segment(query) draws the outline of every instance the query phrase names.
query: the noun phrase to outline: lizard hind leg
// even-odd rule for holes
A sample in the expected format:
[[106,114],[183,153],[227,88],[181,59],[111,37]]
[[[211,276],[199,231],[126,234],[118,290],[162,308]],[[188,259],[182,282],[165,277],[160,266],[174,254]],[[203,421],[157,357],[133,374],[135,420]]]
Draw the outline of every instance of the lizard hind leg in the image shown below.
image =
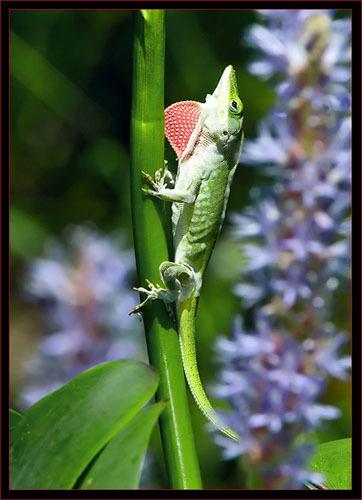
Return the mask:
[[165,286],[173,300],[174,301],[182,301],[190,297],[195,288],[196,284],[195,274],[191,266],[182,263],[164,262],[159,267],[161,278]]
[[148,280],[146,280],[149,289],[143,287],[135,288],[136,291],[146,294],[146,298],[139,305],[135,306],[129,314],[130,315],[137,313],[138,314],[148,301],[159,299],[163,301],[167,304],[174,302],[177,300],[185,300],[190,296],[195,288],[195,277],[193,269],[187,264],[183,264],[166,261],[160,264],[159,271],[164,288],[157,284],[155,285]]

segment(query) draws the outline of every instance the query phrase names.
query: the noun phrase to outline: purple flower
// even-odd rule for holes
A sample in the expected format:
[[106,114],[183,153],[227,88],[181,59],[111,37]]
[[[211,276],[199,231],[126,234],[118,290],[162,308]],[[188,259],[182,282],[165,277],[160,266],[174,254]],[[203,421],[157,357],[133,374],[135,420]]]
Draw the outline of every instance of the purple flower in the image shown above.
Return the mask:
[[326,421],[339,417],[340,409],[319,402],[330,376],[345,380],[350,364],[350,358],[339,354],[346,336],[330,326],[332,294],[348,276],[350,250],[349,231],[351,165],[350,150],[351,139],[350,100],[350,20],[332,20],[332,12],[316,10],[273,11],[263,10],[268,26],[254,25],[247,36],[249,43],[260,50],[261,56],[250,67],[251,72],[265,78],[273,77],[277,98],[273,108],[260,126],[257,139],[246,142],[242,158],[243,162],[261,166],[266,175],[272,176],[275,185],[266,190],[253,190],[254,206],[232,216],[234,236],[240,240],[244,257],[242,280],[234,287],[234,292],[241,297],[243,306],[252,309],[255,327],[252,334],[245,332],[240,324],[234,322],[232,340],[220,339],[216,348],[223,363],[216,394],[229,402],[232,411],[224,417],[228,423],[242,437],[239,444],[221,436],[217,438],[227,458],[245,455],[245,461],[259,473],[259,483],[268,488],[300,488],[305,481],[321,482],[305,468],[313,448],[309,444],[295,445],[295,437],[310,433]]
[[268,27],[257,25],[253,26],[247,35],[247,40],[249,44],[260,49],[265,58],[251,64],[249,69],[252,73],[265,77],[270,77],[276,73],[283,74],[287,80],[295,78],[298,73],[305,70],[311,62],[311,58],[319,48],[317,44],[324,45],[322,53],[318,53],[320,69],[323,74],[328,74],[333,81],[340,82],[347,82],[350,78],[350,69],[344,65],[350,61],[351,56],[350,43],[350,35],[351,25],[350,20],[332,20],[329,11],[317,10],[272,11],[264,10],[259,12],[264,15],[269,23]]
[[[221,416],[241,437],[240,443],[235,443],[222,436],[217,436],[216,442],[223,447],[225,458],[233,458],[244,453],[250,466],[261,466],[263,479],[266,486],[274,488],[281,481],[296,489],[301,486],[300,477],[312,479],[307,470],[303,469],[300,462],[301,448],[294,445],[295,437],[316,427],[321,426],[322,421],[337,418],[341,412],[333,406],[319,404],[318,400],[325,389],[327,375],[322,364],[316,364],[312,354],[316,349],[322,360],[325,354],[323,347],[318,351],[317,343],[306,342],[300,345],[289,331],[275,331],[267,317],[259,315],[256,332],[246,334],[239,317],[233,324],[232,339],[220,338],[217,343],[217,351],[222,359],[224,367],[221,371],[219,384],[214,388],[215,395],[228,400],[232,411]],[[294,479],[287,476],[282,480],[280,476],[281,471],[298,470],[298,475]]]
[[131,251],[126,249],[125,237],[121,234],[107,236],[101,235],[95,227],[90,224],[70,227],[65,231],[63,240],[49,240],[46,246],[44,256],[31,262],[29,268],[25,291],[28,300],[40,303],[44,309],[46,335],[40,343],[37,355],[27,362],[27,382],[20,397],[20,405],[27,407],[87,369],[100,363],[116,359],[129,357],[146,358],[145,349],[142,343],[141,324],[137,319],[128,317],[128,313],[135,304],[135,298],[131,290],[131,277],[135,269],[134,259]]

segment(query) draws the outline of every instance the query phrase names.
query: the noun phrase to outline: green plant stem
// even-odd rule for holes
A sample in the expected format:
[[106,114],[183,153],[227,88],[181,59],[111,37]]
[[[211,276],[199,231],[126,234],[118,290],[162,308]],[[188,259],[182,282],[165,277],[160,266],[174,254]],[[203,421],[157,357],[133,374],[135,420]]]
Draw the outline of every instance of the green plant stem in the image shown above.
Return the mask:
[[[146,278],[155,283],[160,281],[158,269],[160,262],[169,260],[166,233],[167,224],[163,202],[149,197],[141,191],[144,186],[141,170],[145,171],[151,175],[163,165],[164,157],[164,47],[165,43],[164,20],[164,10],[144,10],[136,13],[136,24],[134,46],[133,88],[131,126],[131,192],[134,239],[139,283],[144,287]],[[175,323],[168,317],[164,305],[158,300],[147,305],[144,309],[143,315],[150,362],[159,371],[160,383],[155,400],[166,400],[170,403],[160,417],[161,436],[170,486],[176,489],[202,489],[200,473],[191,423],[181,357]]]

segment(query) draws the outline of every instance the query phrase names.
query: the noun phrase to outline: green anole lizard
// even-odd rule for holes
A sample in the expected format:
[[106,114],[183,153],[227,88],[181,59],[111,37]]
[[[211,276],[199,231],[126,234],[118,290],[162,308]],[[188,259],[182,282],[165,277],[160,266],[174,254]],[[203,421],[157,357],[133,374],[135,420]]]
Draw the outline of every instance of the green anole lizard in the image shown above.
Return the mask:
[[224,71],[214,93],[206,96],[206,103],[191,101],[178,102],[165,109],[165,134],[178,157],[178,169],[175,182],[167,167],[156,172],[154,181],[147,173],[142,174],[153,189],[142,189],[147,194],[172,202],[172,216],[173,238],[175,254],[174,262],[162,262],[159,269],[164,287],[147,282],[149,288],[135,288],[147,295],[146,299],[132,310],[130,314],[138,313],[148,300],[160,299],[167,303],[175,302],[177,315],[180,344],[184,371],[191,391],[197,404],[208,420],[215,424],[224,434],[238,441],[238,435],[222,423],[205,394],[200,378],[197,365],[195,342],[195,320],[203,275],[209,260],[224,218],[231,183],[240,155],[243,138],[243,106],[238,94],[235,72],[232,66],[228,66]]

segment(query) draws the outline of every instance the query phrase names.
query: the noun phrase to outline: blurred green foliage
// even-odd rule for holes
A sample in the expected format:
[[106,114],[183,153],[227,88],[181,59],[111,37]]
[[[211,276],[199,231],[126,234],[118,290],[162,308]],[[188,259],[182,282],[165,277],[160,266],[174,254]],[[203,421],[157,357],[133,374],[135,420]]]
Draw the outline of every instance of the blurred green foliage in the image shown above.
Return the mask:
[[[129,11],[11,11],[11,207],[14,211],[12,225],[12,250],[15,257],[23,258],[37,253],[48,233],[58,234],[66,224],[91,219],[104,230],[122,227],[130,233],[130,220],[128,154],[131,89],[133,12]],[[251,50],[241,46],[242,32],[255,18],[253,11],[168,11],[167,16],[166,83],[165,105],[184,99],[204,100],[206,93],[213,90],[224,67],[230,63],[235,65],[246,110],[246,135],[251,136],[257,122],[273,100],[273,91],[246,72],[245,66],[251,56]],[[255,183],[248,168],[247,177],[240,169],[230,206],[237,208],[247,200],[249,186]],[[168,149],[168,157],[173,160],[175,155]],[[33,240],[29,247],[24,242]]]
[[[48,235],[60,235],[66,225],[91,219],[103,232],[121,228],[131,237],[131,218],[129,188],[129,138],[134,12],[125,10],[45,10],[41,11],[13,10],[10,17],[11,29],[10,49],[11,147],[10,189],[11,203],[11,267],[12,317],[22,317],[27,310],[19,297],[24,276],[24,263],[40,254]],[[254,11],[171,10],[166,13],[166,53],[165,106],[179,100],[204,100],[206,94],[213,91],[225,66],[232,63],[236,70],[240,94],[244,102],[246,139],[255,136],[257,124],[273,103],[274,93],[269,86],[247,72],[247,65],[254,57],[255,51],[246,45],[243,38],[245,31],[258,18]],[[228,333],[231,317],[239,308],[239,302],[231,293],[230,288],[241,265],[241,257],[235,244],[230,241],[224,227],[206,276],[197,323],[199,334],[197,342],[201,375],[206,384],[215,377],[212,343],[216,335]],[[240,472],[235,462],[220,462],[220,450],[201,429],[206,422],[191,401],[204,483],[205,488],[236,488],[241,486]],[[228,207],[229,211],[240,210],[249,203],[250,188],[267,181],[249,166],[240,166],[235,176]],[[331,424],[327,439],[338,439],[350,436],[348,392],[344,386],[328,396],[329,402],[346,407],[343,419]],[[21,331],[13,325],[14,347],[22,338],[34,335],[32,322],[22,321]],[[172,170],[176,167],[175,155],[167,143],[165,152]],[[348,330],[348,312],[338,325]],[[217,262],[223,262],[223,276],[218,271]],[[155,435],[152,442],[157,449],[159,442]]]

